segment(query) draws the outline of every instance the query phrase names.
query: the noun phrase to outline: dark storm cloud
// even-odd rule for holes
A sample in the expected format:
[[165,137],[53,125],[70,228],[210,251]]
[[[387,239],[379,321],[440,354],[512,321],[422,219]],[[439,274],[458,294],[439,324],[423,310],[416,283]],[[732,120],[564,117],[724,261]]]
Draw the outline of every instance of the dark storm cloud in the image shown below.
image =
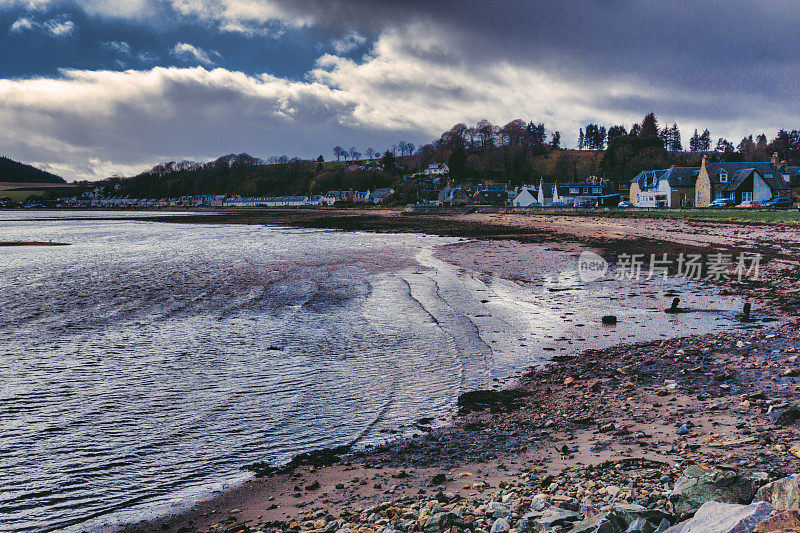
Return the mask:
[[579,0],[569,2],[527,1],[486,2],[475,0],[456,2],[436,2],[413,0],[404,2],[370,1],[281,0],[286,10],[312,15],[319,24],[334,31],[350,29],[379,33],[387,27],[402,26],[415,21],[429,23],[448,35],[458,53],[451,55],[448,60],[488,62],[506,60],[521,64],[539,66],[560,75],[581,78],[627,78],[671,88],[704,92],[737,92],[781,98],[797,97],[800,61],[796,52],[800,47],[800,4],[793,2],[766,2],[744,1],[690,2]]

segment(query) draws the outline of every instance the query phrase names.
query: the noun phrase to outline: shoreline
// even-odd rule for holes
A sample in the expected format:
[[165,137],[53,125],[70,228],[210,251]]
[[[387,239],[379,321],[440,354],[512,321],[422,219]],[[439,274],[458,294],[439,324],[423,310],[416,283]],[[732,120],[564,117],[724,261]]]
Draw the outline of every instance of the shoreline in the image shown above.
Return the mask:
[[[581,377],[569,375],[583,354],[555,359],[545,370],[529,373],[521,377],[516,385],[495,397],[496,391],[486,391],[490,399],[486,405],[490,422],[486,421],[486,409],[481,409],[479,414],[472,413],[454,417],[453,425],[431,431],[422,439],[401,440],[363,452],[356,452],[343,463],[337,462],[323,452],[320,457],[301,459],[289,469],[264,471],[265,477],[252,480],[181,513],[149,522],[129,525],[125,531],[171,530],[207,530],[215,524],[229,523],[210,530],[225,530],[228,526],[246,523],[280,529],[290,529],[292,515],[298,518],[310,516],[306,509],[315,502],[331,512],[338,512],[342,516],[349,516],[359,508],[384,499],[394,500],[400,497],[429,497],[439,489],[464,491],[467,484],[458,485],[460,479],[472,479],[474,473],[459,477],[455,470],[470,468],[484,472],[485,487],[481,486],[482,481],[472,483],[470,491],[473,497],[480,497],[492,487],[500,488],[500,478],[509,478],[507,462],[518,464],[526,461],[517,456],[524,455],[531,464],[546,464],[574,468],[576,456],[569,454],[549,454],[545,446],[538,447],[539,456],[532,458],[528,448],[537,449],[531,442],[532,437],[513,440],[513,444],[501,449],[502,454],[481,462],[469,461],[462,457],[453,463],[420,458],[420,440],[441,439],[447,442],[455,433],[459,439],[491,424],[509,425],[512,414],[520,411],[531,394],[523,394],[527,386],[530,390],[533,377],[558,375],[562,387],[549,386],[546,391],[536,391],[548,398],[555,392],[566,393],[580,388],[572,388]],[[472,235],[473,239],[533,241],[573,251],[586,246],[588,241],[596,245],[602,243],[610,246],[596,248],[606,257],[633,241],[659,247],[659,241],[636,236],[614,243],[612,238],[573,234],[571,241],[561,238],[550,240],[545,236],[563,237],[564,233],[559,233],[538,228],[512,228],[511,232],[504,224],[489,223],[480,236]],[[390,221],[382,227],[375,220],[359,221],[347,220],[354,215],[349,213],[328,219],[313,216],[294,225],[302,227],[333,227],[337,229],[352,229],[382,231],[418,231],[420,226],[431,228],[441,221],[428,220],[423,224],[405,221],[397,222],[392,218],[403,215],[390,213],[385,217]],[[677,347],[696,343],[700,340],[695,335],[657,343],[640,343],[633,345],[624,345],[597,351],[595,357],[618,357],[620,352],[666,347],[677,352],[686,349]],[[765,333],[760,341],[767,343],[799,341],[791,332],[792,324],[768,328],[778,333]],[[768,305],[782,311],[794,307],[795,302],[784,299],[772,300],[762,286],[744,288],[752,296],[766,297]],[[222,220],[216,215],[209,223],[276,223],[276,213],[243,218],[236,214],[236,221]],[[445,229],[445,236],[467,236],[453,233],[472,231],[477,222],[468,220]],[[784,244],[773,242],[768,264],[785,260]],[[780,456],[776,463],[781,468],[798,470],[793,458]],[[321,529],[318,519],[294,522],[301,529]],[[593,454],[595,463],[614,460],[610,453]],[[335,503],[331,494],[345,491],[347,504]],[[432,480],[444,470],[445,486],[433,485]],[[619,432],[619,428],[605,429],[600,425],[596,431],[603,434]],[[731,335],[726,335],[721,338],[709,339],[712,344],[730,341]],[[558,423],[550,419],[537,429],[558,427]],[[674,460],[681,454],[672,453],[658,456],[669,461]],[[735,243],[726,243],[727,250],[745,247]],[[741,351],[740,340],[736,340],[730,350]],[[588,424],[585,418],[577,417],[577,426]],[[637,433],[626,427],[622,437]],[[719,370],[723,375],[731,369],[723,364]],[[694,242],[685,244],[696,249],[705,249]],[[455,446],[446,457],[453,457],[459,446]],[[589,459],[583,449],[579,451],[581,459]],[[651,407],[651,411],[658,412],[663,404]],[[705,250],[712,248],[717,244],[706,242]],[[588,387],[589,392],[597,388],[598,381]],[[392,473],[384,472],[385,468],[400,468]],[[363,483],[366,478],[380,481],[376,483]],[[650,460],[646,451],[638,458]],[[167,222],[191,222],[170,218]],[[691,403],[682,397],[683,405],[690,407]],[[705,427],[701,434],[709,435],[711,430]],[[793,365],[794,361],[785,360],[779,363]],[[351,486],[354,479],[358,479],[355,491]],[[548,445],[558,448],[548,437]],[[694,384],[695,388],[705,388],[703,384]],[[736,427],[726,429],[732,433],[736,433]],[[192,223],[197,221],[195,216],[189,215]],[[752,333],[740,337],[754,338]],[[672,387],[667,394],[676,394]],[[745,454],[752,454],[754,450],[748,449]],[[662,391],[658,389],[656,397],[660,397]],[[666,439],[670,436],[663,433],[662,438]],[[680,248],[681,243],[671,243]],[[751,378],[755,384],[760,380]],[[712,425],[722,423],[715,420]],[[296,217],[289,217],[296,223]],[[438,234],[443,232],[427,231]]]

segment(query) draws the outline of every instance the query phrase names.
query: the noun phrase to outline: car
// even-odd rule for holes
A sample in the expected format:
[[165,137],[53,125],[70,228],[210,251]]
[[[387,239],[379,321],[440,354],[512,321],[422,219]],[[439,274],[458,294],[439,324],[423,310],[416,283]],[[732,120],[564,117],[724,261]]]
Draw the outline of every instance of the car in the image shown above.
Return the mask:
[[784,198],[777,197],[767,200],[763,201],[761,204],[763,208],[772,209],[788,209],[793,207],[794,200],[791,198]]
[[634,204],[632,202],[628,201],[620,201],[617,207],[622,208],[630,208],[634,207]]
[[735,207],[735,200],[731,198],[720,198],[713,201],[708,207],[714,209],[723,208]]
[[567,202],[563,201],[555,201],[548,205],[552,207],[570,207],[570,206]]
[[586,200],[580,200],[576,202],[575,201],[574,207],[579,208],[590,208],[595,207],[595,202],[592,200],[584,199]]
[[746,200],[735,206],[736,208],[747,209],[760,209],[762,206],[760,202],[752,200]]

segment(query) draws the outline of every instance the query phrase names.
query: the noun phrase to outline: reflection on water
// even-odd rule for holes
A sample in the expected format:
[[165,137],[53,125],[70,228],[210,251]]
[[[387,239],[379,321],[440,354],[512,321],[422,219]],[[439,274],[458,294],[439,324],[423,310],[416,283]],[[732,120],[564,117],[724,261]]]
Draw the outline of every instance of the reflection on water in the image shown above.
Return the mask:
[[[642,338],[712,330],[728,321],[728,315],[667,317],[644,295],[664,288],[581,286],[571,271],[537,272],[537,284],[524,287],[506,280],[482,277],[434,258],[434,247],[452,240],[417,235],[380,235],[253,226],[159,224],[124,220],[96,221],[35,220],[42,213],[7,213],[0,217],[0,240],[69,242],[67,247],[23,247],[0,249],[0,472],[0,530],[84,529],[138,519],[241,476],[240,466],[259,460],[281,462],[302,451],[323,446],[375,441],[426,416],[445,416],[453,410],[458,395],[546,359],[551,353]],[[625,319],[613,330],[596,326],[597,318],[610,308]],[[711,297],[694,287],[683,300],[690,306],[693,298]],[[715,308],[733,309],[738,303],[712,299]],[[555,285],[573,290],[549,291]]]

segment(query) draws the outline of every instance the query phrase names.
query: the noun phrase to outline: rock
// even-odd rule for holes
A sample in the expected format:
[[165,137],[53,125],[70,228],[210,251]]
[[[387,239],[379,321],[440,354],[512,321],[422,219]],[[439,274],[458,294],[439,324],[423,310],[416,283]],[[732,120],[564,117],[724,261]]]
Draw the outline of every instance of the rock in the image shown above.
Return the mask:
[[581,517],[578,513],[554,507],[551,507],[544,511],[544,512],[540,518],[534,520],[535,524],[552,528],[558,526],[565,526],[569,523],[579,521]]
[[688,435],[690,432],[689,428],[684,424],[676,431],[677,435],[681,436]]
[[498,391],[482,390],[465,393],[459,396],[457,401],[459,408],[462,413],[467,413],[473,411],[480,411],[486,408],[493,410],[501,410],[512,411],[518,409],[524,405],[523,397],[530,396],[528,392],[516,390],[504,390]]
[[462,525],[462,520],[455,512],[440,512],[428,518],[425,523],[424,528],[425,533],[437,533],[453,526],[458,526]]
[[800,419],[800,408],[793,406],[789,406],[782,409],[776,409],[769,413],[770,417],[775,424],[780,426],[789,425]]
[[602,324],[611,325],[613,325],[617,323],[617,317],[613,315],[604,315],[601,320]]
[[733,504],[747,504],[751,502],[757,490],[757,484],[754,478],[742,476],[733,471],[710,468],[693,465],[688,467],[677,481],[671,495],[676,514],[680,516],[685,513],[692,513],[705,503],[711,501]]
[[574,524],[571,533],[618,533],[626,531],[628,524],[624,517],[621,513],[612,510],[581,521]]
[[508,521],[504,518],[499,518],[494,521],[490,530],[490,533],[507,533],[510,529],[510,525]]
[[760,488],[757,492],[754,501],[764,501],[769,503],[779,510],[791,510],[800,509],[800,474],[794,474],[792,475],[772,482]]
[[667,529],[665,533],[750,533],[760,522],[768,517],[775,510],[770,504],[763,502],[747,505],[721,503],[714,501],[709,501],[702,505],[693,518]]
[[756,533],[766,533],[792,531],[800,531],[800,510],[791,510],[772,515],[759,523],[753,531]]
[[319,482],[315,480],[315,481],[305,487],[305,488],[307,491],[311,491],[316,490],[320,488],[320,484]]
[[433,476],[430,482],[431,485],[440,485],[445,483],[446,481],[446,475],[442,473],[440,473]]

